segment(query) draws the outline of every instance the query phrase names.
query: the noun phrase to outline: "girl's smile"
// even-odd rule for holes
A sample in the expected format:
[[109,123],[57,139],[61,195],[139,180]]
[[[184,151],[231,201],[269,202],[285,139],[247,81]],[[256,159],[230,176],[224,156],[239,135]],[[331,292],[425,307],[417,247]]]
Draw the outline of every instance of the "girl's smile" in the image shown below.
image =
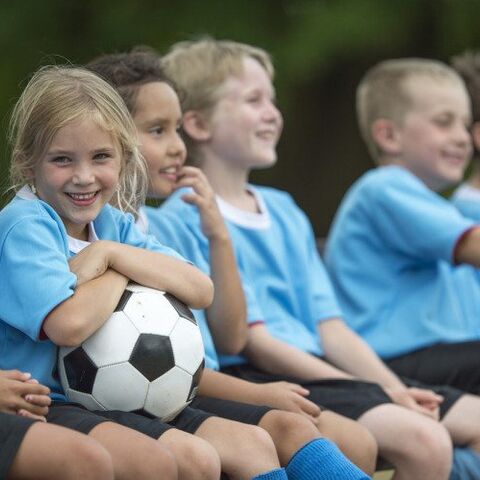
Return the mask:
[[86,239],[87,233],[87,225],[96,218],[102,208],[111,198],[117,187],[121,166],[121,157],[119,148],[107,131],[99,126],[93,118],[85,118],[68,124],[57,132],[48,150],[39,160],[32,173],[32,182],[36,188],[38,197],[46,202],[59,214],[65,225],[68,234],[76,238]]

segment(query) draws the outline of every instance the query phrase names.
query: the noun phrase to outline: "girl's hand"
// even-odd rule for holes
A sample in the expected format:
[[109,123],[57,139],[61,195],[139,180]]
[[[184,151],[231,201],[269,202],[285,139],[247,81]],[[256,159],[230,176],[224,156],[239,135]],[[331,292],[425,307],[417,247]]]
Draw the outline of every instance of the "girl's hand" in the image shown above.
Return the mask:
[[199,210],[202,226],[202,231],[206,237],[210,240],[217,237],[223,237],[227,234],[227,230],[220,212],[215,198],[215,194],[205,175],[199,168],[188,166],[184,166],[180,171],[179,179],[175,188],[191,187],[194,192],[182,195],[182,199],[187,203],[195,205]]
[[104,274],[109,266],[109,252],[108,248],[109,242],[105,241],[99,240],[90,244],[76,255],[68,260],[69,266],[72,273],[76,274],[77,278],[77,287]]
[[5,371],[0,371],[0,411],[21,415],[40,420],[45,421],[45,416],[48,412],[48,408],[51,403],[49,395],[50,391],[47,387],[39,384],[36,380],[32,379],[30,374],[21,372],[17,370]]

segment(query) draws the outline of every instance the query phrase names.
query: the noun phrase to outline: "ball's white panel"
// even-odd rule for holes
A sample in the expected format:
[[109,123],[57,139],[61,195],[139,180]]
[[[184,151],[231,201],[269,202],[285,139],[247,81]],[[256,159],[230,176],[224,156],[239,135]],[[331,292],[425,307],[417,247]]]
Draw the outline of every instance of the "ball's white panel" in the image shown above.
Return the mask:
[[78,392],[68,388],[65,392],[67,397],[69,401],[78,403],[82,405],[86,408],[90,410],[107,410],[104,406],[94,399],[92,395],[81,392]]
[[148,292],[146,293],[152,292],[159,293],[163,295],[164,293],[163,291],[155,289],[138,284],[131,282],[127,285],[126,290],[133,292]]
[[163,294],[154,290],[149,292],[133,293],[123,311],[130,319],[140,333],[156,334],[168,336],[175,325],[179,317],[176,311]]
[[175,367],[150,384],[144,409],[149,413],[158,417],[164,420],[172,419],[186,404],[186,400],[188,396],[192,380],[192,376],[177,367]]
[[114,364],[127,361],[138,338],[139,334],[137,330],[128,317],[122,312],[114,312],[111,317],[107,320],[103,326],[83,343],[83,348],[98,367]]
[[95,398],[109,410],[116,410],[129,411],[143,408],[148,388],[148,380],[136,370],[133,366],[128,363],[104,367],[99,370],[96,377],[92,393]]
[[204,357],[204,348],[200,330],[198,327],[191,322],[181,317],[180,317],[170,337],[176,365],[182,368],[193,375],[201,363]]

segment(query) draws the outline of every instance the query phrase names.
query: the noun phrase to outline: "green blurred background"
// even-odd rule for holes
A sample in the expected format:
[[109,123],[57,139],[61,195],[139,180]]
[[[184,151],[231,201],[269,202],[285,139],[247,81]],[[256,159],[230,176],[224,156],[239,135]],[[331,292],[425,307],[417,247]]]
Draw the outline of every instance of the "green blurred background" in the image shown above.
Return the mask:
[[[100,54],[126,50],[137,44],[154,46],[162,54],[172,42],[205,34],[259,45],[272,53],[277,71],[276,82],[279,105],[285,117],[285,128],[279,147],[279,161],[274,169],[254,173],[253,181],[289,190],[311,218],[317,235],[326,235],[334,212],[346,189],[364,171],[372,166],[357,130],[354,112],[355,87],[365,70],[379,60],[392,57],[413,56],[436,58],[448,62],[451,56],[468,49],[480,48],[480,0],[178,0],[174,1],[156,0],[24,0],[20,2],[0,0],[0,44],[3,48],[0,66],[0,186],[3,192],[8,185],[8,165],[9,151],[5,136],[10,111],[29,75],[40,65],[67,61],[81,64]],[[3,195],[0,204],[8,198]]]

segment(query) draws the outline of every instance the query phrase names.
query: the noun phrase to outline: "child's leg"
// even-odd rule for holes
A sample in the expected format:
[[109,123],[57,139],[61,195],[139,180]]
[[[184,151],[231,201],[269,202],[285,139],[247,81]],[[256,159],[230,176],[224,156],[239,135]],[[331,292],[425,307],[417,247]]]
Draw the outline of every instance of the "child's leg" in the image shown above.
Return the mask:
[[162,479],[174,480],[178,478],[176,462],[171,452],[157,441],[145,435],[130,428],[111,422],[105,422],[98,425],[91,430],[89,435],[105,447],[112,457],[115,475],[115,479],[126,479],[139,478],[146,480],[155,480]]
[[383,404],[369,410],[360,417],[358,421],[372,432],[378,444],[380,455],[394,465],[395,471],[394,480],[408,479],[437,480],[448,479],[452,463],[452,444],[449,434],[442,424],[427,417],[393,404]]
[[231,480],[249,480],[255,477],[280,468],[280,464],[273,441],[267,432],[259,427],[245,424],[216,417],[209,417],[196,431],[195,435],[209,442],[217,451],[220,457],[222,470]]
[[378,451],[377,443],[370,431],[358,422],[338,414],[331,411],[323,411],[316,421],[317,427],[321,435],[333,441],[347,457],[361,469],[367,473],[372,475],[375,470]]
[[46,419],[50,422],[85,433],[102,445],[110,455],[113,465],[114,475],[117,480],[136,478],[158,480],[160,471],[162,479],[174,480],[178,478],[176,462],[171,452],[157,441],[158,437],[172,427],[157,421],[137,415],[123,412],[91,412],[75,404],[53,404],[50,409]]
[[446,414],[442,421],[443,425],[447,428],[455,444],[463,447],[467,447],[480,454],[480,397],[468,394],[464,394],[451,407]]
[[85,435],[59,426],[36,422],[28,430],[10,468],[7,479],[42,480],[74,480],[78,479],[95,480],[113,480],[114,476],[112,461],[106,450],[97,442]]
[[[315,423],[306,417],[294,413],[277,410],[271,410],[263,416],[259,424],[264,429],[271,435],[277,450],[282,465],[287,465],[286,470],[289,478],[315,479],[319,478],[326,479],[335,479],[339,478],[352,479],[367,479],[366,475],[350,462],[331,441],[321,437],[319,430]],[[364,427],[360,426],[354,430],[367,433],[363,436],[354,437],[354,431],[350,432],[352,443],[366,441],[366,449],[372,454],[369,459],[370,475],[374,472],[376,458],[376,443],[371,434]]]
[[170,429],[159,438],[159,442],[170,450],[174,454],[178,467],[178,476],[179,480],[216,480],[220,477],[221,469],[221,465],[219,456],[214,447],[209,443],[203,439],[177,429]]

